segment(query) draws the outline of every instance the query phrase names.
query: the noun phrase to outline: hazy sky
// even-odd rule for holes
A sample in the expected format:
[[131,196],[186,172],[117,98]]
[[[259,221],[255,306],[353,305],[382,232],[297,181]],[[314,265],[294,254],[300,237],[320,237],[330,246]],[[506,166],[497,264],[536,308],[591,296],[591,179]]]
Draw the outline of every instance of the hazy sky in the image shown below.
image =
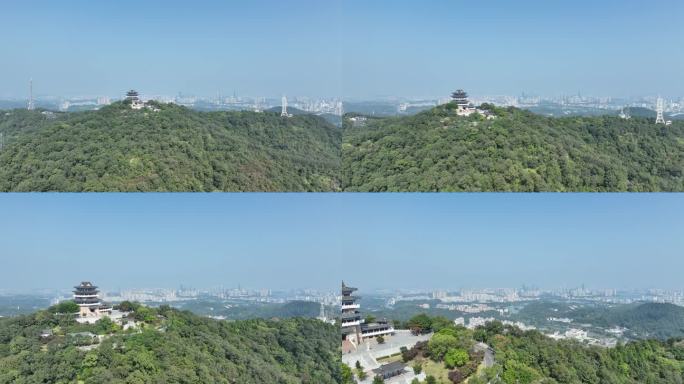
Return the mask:
[[520,287],[523,283],[549,287],[574,287],[583,283],[590,287],[640,288],[653,287],[684,289],[680,271],[684,270],[684,195],[678,194],[148,194],[0,194],[0,289],[27,290],[42,288],[66,288],[86,278],[108,289],[157,286],[176,287],[181,283],[202,288],[243,286],[252,287],[337,289],[341,279],[366,291],[378,288],[443,288]]
[[459,86],[476,94],[518,94],[522,91],[552,95],[576,93],[623,96],[652,94],[681,95],[684,88],[684,51],[681,47],[684,36],[684,3],[680,0],[579,0],[571,1],[521,0],[517,1],[413,0],[307,0],[193,1],[159,0],[140,1],[40,0],[4,1],[0,9],[0,35],[2,39],[2,59],[0,63],[0,96],[26,97],[28,78],[33,77],[38,95],[119,95],[132,86],[147,94],[178,94],[215,95],[218,90],[225,94],[277,96],[281,94],[370,98],[380,96],[443,96]]

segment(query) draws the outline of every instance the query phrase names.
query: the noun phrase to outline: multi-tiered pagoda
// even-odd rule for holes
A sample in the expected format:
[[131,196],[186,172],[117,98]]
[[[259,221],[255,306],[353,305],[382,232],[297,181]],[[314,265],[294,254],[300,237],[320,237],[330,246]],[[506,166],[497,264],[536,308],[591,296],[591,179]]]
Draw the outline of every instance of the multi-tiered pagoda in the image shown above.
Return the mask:
[[341,308],[342,314],[341,318],[342,336],[345,338],[350,335],[354,335],[358,341],[360,338],[360,333],[361,315],[359,311],[360,305],[356,301],[360,298],[357,296],[353,296],[352,293],[358,289],[356,288],[346,286],[344,282],[342,282],[342,303]]
[[464,90],[460,89],[452,93],[451,97],[453,102],[458,106],[463,107],[468,107],[470,104],[468,99],[468,95]]
[[138,101],[139,99],[139,95],[137,91],[133,90],[129,90],[126,95],[126,100],[133,101]]
[[495,119],[497,116],[488,109],[484,109],[478,108],[471,104],[468,98],[468,94],[462,89],[458,89],[450,95],[452,100],[450,104],[456,106],[456,114],[459,116],[469,116],[475,113],[480,115],[484,117],[488,120]]
[[99,317],[110,314],[112,309],[111,306],[105,304],[100,300],[99,295],[98,287],[88,281],[84,281],[79,285],[74,287],[74,300],[77,305],[79,305],[79,317]]
[[361,316],[360,305],[356,302],[361,298],[352,294],[358,288],[348,287],[342,281],[342,313],[341,318],[342,334],[343,340],[348,340],[353,342],[359,344],[365,339],[380,336],[391,335],[395,333],[392,323],[385,319],[381,319],[372,323],[365,323]]
[[132,109],[142,109],[145,105],[145,103],[141,100],[137,91],[133,90],[129,90],[126,94],[125,102],[126,101],[131,104],[130,105]]

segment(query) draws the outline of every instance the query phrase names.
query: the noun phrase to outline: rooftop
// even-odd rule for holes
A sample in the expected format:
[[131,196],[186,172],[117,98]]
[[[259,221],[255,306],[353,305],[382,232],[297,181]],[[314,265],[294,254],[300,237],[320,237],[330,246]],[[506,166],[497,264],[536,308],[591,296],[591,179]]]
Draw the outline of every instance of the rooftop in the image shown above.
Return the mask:
[[406,368],[405,364],[399,361],[395,361],[381,366],[380,367],[373,370],[373,372],[377,375],[385,376],[385,375],[397,372],[402,371]]
[[81,282],[80,285],[73,287],[76,289],[93,290],[99,288],[88,281],[83,281],[85,282]]
[[452,93],[451,97],[456,99],[459,98],[467,98],[468,96],[468,95],[464,90],[460,89]]
[[361,327],[362,331],[371,331],[388,329],[392,327],[392,325],[388,323],[372,323],[370,324],[362,324]]
[[342,292],[344,296],[347,296],[353,292],[357,290],[357,288],[351,287],[345,285],[344,280],[342,283]]

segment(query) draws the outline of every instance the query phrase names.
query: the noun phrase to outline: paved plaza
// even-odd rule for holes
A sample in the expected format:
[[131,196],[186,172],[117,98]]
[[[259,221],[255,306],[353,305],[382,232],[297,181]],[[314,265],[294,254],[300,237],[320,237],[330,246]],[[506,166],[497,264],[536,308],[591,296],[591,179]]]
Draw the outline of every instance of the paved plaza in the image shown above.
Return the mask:
[[[401,347],[412,348],[418,341],[425,341],[429,340],[432,334],[421,335],[417,336],[413,335],[407,330],[397,330],[395,335],[385,337],[385,343],[379,344],[373,339],[366,341],[358,346],[356,350],[349,353],[343,354],[342,359],[344,363],[353,368],[355,367],[356,361],[359,361],[366,371],[377,368],[381,365],[376,360],[380,358],[400,353]],[[411,370],[410,376],[408,373],[396,379],[402,379],[405,377],[412,376],[408,383],[414,376]],[[394,383],[396,382],[392,380],[386,382]],[[401,380],[396,383],[404,383]]]

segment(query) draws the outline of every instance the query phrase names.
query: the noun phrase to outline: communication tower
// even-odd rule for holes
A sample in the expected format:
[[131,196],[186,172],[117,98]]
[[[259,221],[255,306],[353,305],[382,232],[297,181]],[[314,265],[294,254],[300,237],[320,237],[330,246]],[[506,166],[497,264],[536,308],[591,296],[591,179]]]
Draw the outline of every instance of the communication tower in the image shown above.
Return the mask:
[[656,111],[657,115],[655,123],[658,124],[666,124],[663,113],[664,113],[664,103],[662,98],[658,96],[656,103]]
[[29,98],[27,108],[27,110],[31,111],[35,109],[35,105],[33,97],[33,83],[32,79],[30,79],[29,84]]

